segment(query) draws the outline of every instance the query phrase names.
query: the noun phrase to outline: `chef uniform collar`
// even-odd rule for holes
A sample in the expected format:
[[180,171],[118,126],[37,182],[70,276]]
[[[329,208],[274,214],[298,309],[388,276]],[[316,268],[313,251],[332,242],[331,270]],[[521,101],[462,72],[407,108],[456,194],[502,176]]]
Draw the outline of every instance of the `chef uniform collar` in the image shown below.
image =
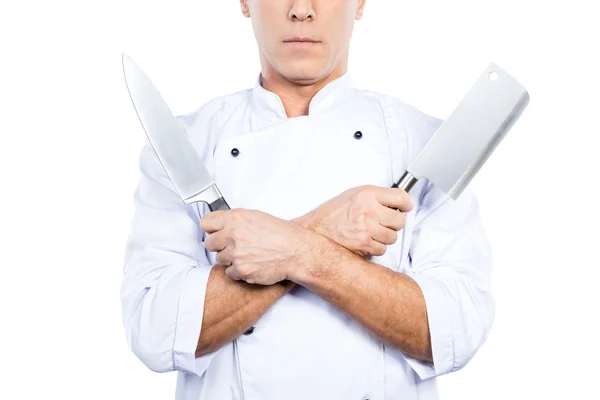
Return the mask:
[[[262,75],[260,72],[252,92],[253,129],[258,129],[286,119],[288,119],[282,102],[279,96],[273,92],[266,90],[262,85]],[[309,116],[326,111],[336,105],[339,101],[343,100],[347,90],[353,87],[353,80],[349,73],[345,72],[343,75],[328,83],[318,91],[309,104]]]

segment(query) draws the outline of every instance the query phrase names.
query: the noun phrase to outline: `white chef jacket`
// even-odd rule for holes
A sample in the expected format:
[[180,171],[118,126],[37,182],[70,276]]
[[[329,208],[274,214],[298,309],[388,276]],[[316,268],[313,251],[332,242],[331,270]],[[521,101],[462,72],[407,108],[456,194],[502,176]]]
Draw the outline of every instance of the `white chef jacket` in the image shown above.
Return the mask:
[[[494,306],[490,283],[492,252],[480,219],[477,200],[469,186],[456,201],[422,177],[410,192],[416,203],[396,241],[383,256],[371,257],[371,261],[408,275],[422,288],[428,314],[434,365],[421,362],[379,342],[344,313],[299,285],[279,300],[258,320],[252,333],[241,336],[212,353],[196,358],[194,354],[201,330],[207,280],[212,266],[216,264],[215,253],[206,251],[199,219],[209,211],[205,203],[184,204],[147,141],[140,154],[140,180],[134,195],[134,212],[125,254],[121,299],[126,338],[132,351],[150,369],[158,372],[177,371],[176,399],[260,400],[305,399],[341,400],[438,399],[435,377],[463,368],[487,337],[493,318]],[[231,208],[257,209],[287,220],[304,214],[351,187],[370,184],[389,188],[397,180],[443,121],[426,114],[400,100],[371,91],[356,89],[348,72],[321,89],[311,101],[308,116],[288,118],[279,97],[261,86],[260,73],[254,87],[212,100],[193,113],[177,116]]]

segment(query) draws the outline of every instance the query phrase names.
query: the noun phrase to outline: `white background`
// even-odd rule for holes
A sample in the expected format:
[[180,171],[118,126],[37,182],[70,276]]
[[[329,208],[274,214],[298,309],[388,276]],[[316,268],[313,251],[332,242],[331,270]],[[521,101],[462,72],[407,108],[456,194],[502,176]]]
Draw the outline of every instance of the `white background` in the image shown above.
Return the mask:
[[[241,16],[238,0],[197,0],[143,1],[139,0],[69,1],[5,1],[0,8],[0,71],[1,275],[0,284],[1,330],[0,399],[60,398],[65,399],[170,399],[174,396],[175,374],[157,374],[146,369],[127,348],[121,322],[119,292],[123,252],[132,212],[132,198],[138,178],[138,157],[145,137],[126,91],[121,68],[121,52],[129,54],[150,76],[176,114],[191,112],[214,97],[253,86],[260,67],[250,21]],[[472,182],[496,256],[494,283],[498,312],[488,341],[465,369],[440,379],[441,399],[570,398],[600,398],[599,339],[599,193],[600,27],[596,1],[470,0],[368,1],[363,20],[357,23],[351,50],[350,69],[358,85],[400,98],[433,115],[445,118],[491,60],[522,82],[532,96],[528,109]]]

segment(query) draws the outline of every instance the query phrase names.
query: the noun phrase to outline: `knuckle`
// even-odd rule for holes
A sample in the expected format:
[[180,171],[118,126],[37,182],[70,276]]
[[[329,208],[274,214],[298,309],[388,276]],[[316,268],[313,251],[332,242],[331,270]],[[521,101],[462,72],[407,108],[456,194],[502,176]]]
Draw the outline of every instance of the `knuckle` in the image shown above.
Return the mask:
[[366,222],[361,225],[361,232],[362,236],[364,236],[366,240],[371,240],[374,232],[374,229],[370,228],[368,224]]
[[234,209],[230,211],[230,215],[232,219],[237,220],[241,220],[243,219],[246,212],[244,209],[241,209],[237,208],[239,209]]
[[234,241],[235,242],[243,241],[244,237],[244,235],[243,230],[239,227],[234,227],[231,229],[231,233],[230,235],[231,237]]
[[366,192],[372,192],[376,190],[378,188],[374,185],[370,184],[367,184],[362,186]]
[[368,197],[372,196],[376,189],[377,188],[373,185],[364,185],[359,187],[359,194],[363,197]]
[[370,245],[372,240],[369,234],[365,232],[364,232],[360,234],[358,241],[359,245],[364,248],[368,248]]
[[254,209],[245,209],[244,211],[243,218],[247,221],[251,223],[252,222],[259,218],[260,218],[260,216],[266,214],[262,212],[262,211]]
[[243,256],[238,248],[234,248],[231,252],[230,255],[232,262],[235,263],[239,262],[242,260]]
[[245,279],[249,277],[251,275],[252,271],[248,264],[245,264],[237,266],[237,269],[238,275]]
[[200,227],[202,231],[206,232],[209,230],[210,220],[210,214],[202,217],[200,221]]
[[359,191],[360,193],[361,188],[360,186],[358,187],[352,187],[348,189],[341,193],[348,195],[356,195]]
[[362,186],[354,188],[353,196],[353,200],[356,202],[364,201],[369,195],[369,189],[365,186]]

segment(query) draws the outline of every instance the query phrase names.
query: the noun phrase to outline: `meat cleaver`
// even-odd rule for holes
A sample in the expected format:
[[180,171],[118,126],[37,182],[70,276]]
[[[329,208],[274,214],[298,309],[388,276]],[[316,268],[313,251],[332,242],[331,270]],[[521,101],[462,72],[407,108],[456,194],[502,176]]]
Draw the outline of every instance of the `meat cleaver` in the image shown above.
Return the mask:
[[454,200],[458,198],[521,115],[529,102],[529,94],[519,82],[494,63],[490,63],[448,118],[444,121],[415,158],[401,177],[392,187],[402,189],[409,192],[419,179],[425,177]]
[[164,100],[149,78],[142,70],[129,56],[122,54],[122,64],[127,88],[134,107],[148,139],[168,176],[185,204],[201,201],[207,203],[210,211],[221,210],[229,210],[230,208],[203,162],[191,144],[183,127],[174,116]]

